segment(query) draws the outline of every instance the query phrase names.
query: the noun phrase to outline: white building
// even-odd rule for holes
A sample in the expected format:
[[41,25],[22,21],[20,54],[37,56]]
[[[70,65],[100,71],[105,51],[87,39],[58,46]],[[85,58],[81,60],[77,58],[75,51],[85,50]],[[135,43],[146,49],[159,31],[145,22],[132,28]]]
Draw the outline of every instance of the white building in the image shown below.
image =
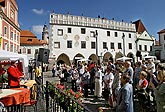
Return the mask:
[[146,29],[141,20],[136,20],[138,21],[133,22],[136,26],[136,38],[137,36],[136,40],[137,50],[141,52],[141,59],[144,57],[149,55],[149,54],[152,50],[155,42],[155,38],[148,33]]
[[136,38],[136,31],[135,24],[125,22],[121,21],[121,22],[113,20],[109,20],[104,18],[95,18],[80,16],[69,15],[51,13],[50,16],[50,30],[49,41],[50,57],[54,58],[59,62],[64,62],[67,64],[71,64],[71,62],[75,62],[79,59],[84,58],[88,59],[89,58],[96,62],[99,60],[107,61],[111,58],[115,60],[116,58],[121,57],[124,55],[130,57],[135,58],[136,52],[136,46],[135,42]]
[[[160,60],[164,62],[165,60],[165,29],[162,29],[162,30],[158,32],[159,36],[159,46],[155,46],[156,48],[155,49],[155,53],[158,57],[158,60],[160,58]],[[160,56],[161,57],[159,57],[159,56]]]
[[21,54],[25,54],[27,55],[29,60],[35,59],[38,58],[37,53],[38,55],[39,49],[40,48],[47,48],[47,44],[46,40],[39,40],[31,31],[27,30],[22,30],[20,33],[20,38],[21,36],[20,41],[20,52]]

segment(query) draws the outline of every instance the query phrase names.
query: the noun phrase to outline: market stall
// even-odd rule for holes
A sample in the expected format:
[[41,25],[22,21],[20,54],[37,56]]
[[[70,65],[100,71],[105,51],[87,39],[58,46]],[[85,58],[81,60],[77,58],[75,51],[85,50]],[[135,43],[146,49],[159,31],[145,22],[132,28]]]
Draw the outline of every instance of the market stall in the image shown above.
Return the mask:
[[10,64],[10,61],[15,60],[20,60],[22,62],[23,72],[26,76],[28,73],[28,60],[27,55],[15,53],[3,50],[0,50],[0,64]]

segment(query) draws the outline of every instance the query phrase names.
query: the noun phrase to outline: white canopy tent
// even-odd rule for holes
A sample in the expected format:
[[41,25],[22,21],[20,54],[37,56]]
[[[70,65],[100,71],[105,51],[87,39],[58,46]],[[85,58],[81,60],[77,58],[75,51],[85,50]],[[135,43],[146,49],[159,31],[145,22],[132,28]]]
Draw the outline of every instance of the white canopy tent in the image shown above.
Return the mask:
[[133,58],[125,57],[126,56],[116,59],[116,61],[123,61],[123,62],[127,61],[131,61],[132,59]]
[[27,55],[20,54],[7,51],[3,50],[0,50],[0,61],[7,60],[21,60],[22,61],[23,69],[24,73],[26,74],[28,71],[27,72],[28,68],[28,60]]

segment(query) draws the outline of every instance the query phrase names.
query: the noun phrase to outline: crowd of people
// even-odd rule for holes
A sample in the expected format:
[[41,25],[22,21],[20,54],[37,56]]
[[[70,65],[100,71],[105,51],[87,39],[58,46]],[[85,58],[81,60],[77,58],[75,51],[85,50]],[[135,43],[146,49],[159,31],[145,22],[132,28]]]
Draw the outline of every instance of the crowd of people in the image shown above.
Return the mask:
[[[102,63],[97,65],[93,62],[85,63],[79,62],[77,65],[73,64],[69,66],[63,64],[56,66],[58,65],[53,65],[52,71],[53,77],[55,76],[59,76],[62,84],[67,83],[71,83],[71,87],[73,91],[77,91],[79,89],[84,92],[84,97],[88,97],[89,94],[92,94],[97,98],[103,97],[106,101],[105,104],[109,104],[108,105],[115,108],[117,112],[133,112],[134,110],[134,99],[138,99],[139,102],[141,107],[141,111],[146,112],[149,107],[147,107],[150,103],[155,101],[157,105],[156,107],[157,111],[158,112],[165,112],[165,70],[164,72],[165,67],[163,64],[159,63],[155,63],[150,59],[146,60],[148,61],[145,60],[137,62],[134,64],[129,61],[121,62],[123,61],[118,61],[114,63],[111,60],[106,63]],[[151,96],[153,100],[151,102]]]

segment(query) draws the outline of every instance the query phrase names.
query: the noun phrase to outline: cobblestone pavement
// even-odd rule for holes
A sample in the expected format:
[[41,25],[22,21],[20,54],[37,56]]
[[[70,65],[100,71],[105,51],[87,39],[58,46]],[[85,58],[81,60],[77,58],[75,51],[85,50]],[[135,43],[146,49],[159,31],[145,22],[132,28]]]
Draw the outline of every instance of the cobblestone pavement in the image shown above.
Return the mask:
[[[93,112],[98,112],[98,108],[101,107],[106,111],[103,112],[115,112],[113,109],[109,108],[105,105],[105,100],[102,98],[96,98],[98,99],[94,98],[94,97],[93,95],[89,95],[89,97],[87,98],[83,98],[82,100],[84,105],[88,108]],[[59,81],[60,81],[58,77],[52,77],[52,75],[51,71],[47,71],[49,72],[44,72],[43,75],[43,83],[46,84],[46,80],[47,81],[55,83],[59,83]],[[37,112],[45,112],[45,107],[44,109],[45,105],[45,101],[42,99],[40,99],[37,104],[37,110],[38,108]],[[32,107],[31,106],[30,108],[28,108],[26,112],[33,112]],[[140,107],[136,104],[138,103],[135,103],[135,107],[138,108],[134,110],[137,110],[134,112],[139,112],[138,109],[139,111],[138,107]]]
[[[94,96],[90,95],[89,96],[88,98],[83,98],[82,100],[84,105],[88,107],[86,108],[90,108],[89,109],[93,111],[91,112],[97,112],[98,111],[98,107],[104,107],[102,108],[107,109],[107,107],[105,107],[105,103],[103,98],[101,98],[95,99]],[[59,78],[57,77],[52,77],[52,75],[51,71],[47,71],[49,72],[45,72],[43,73],[44,79],[43,83],[44,83],[45,85],[46,81],[54,82],[58,83],[59,82]],[[113,112],[113,111],[109,109],[110,110],[104,111],[107,112]]]

